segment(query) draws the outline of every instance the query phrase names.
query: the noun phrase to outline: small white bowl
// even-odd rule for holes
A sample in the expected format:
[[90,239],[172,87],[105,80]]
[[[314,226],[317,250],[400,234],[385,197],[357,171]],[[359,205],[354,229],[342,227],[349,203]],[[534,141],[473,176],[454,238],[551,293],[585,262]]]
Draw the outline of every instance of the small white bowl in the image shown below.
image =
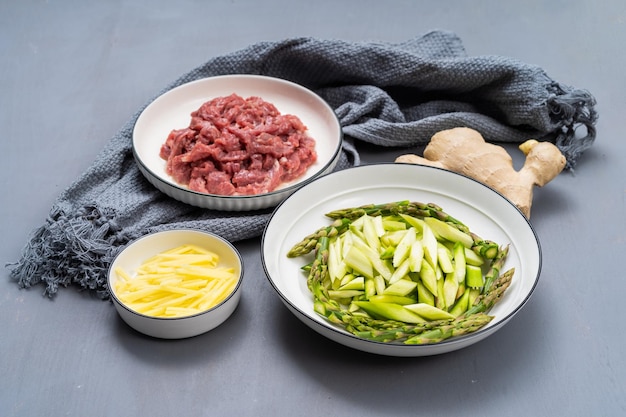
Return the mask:
[[[110,266],[108,274],[108,285],[111,293],[111,297],[117,311],[123,320],[131,327],[140,332],[150,336],[166,339],[178,339],[192,337],[209,331],[223,323],[235,310],[240,300],[243,275],[243,262],[240,254],[234,246],[219,236],[206,232],[189,229],[175,229],[146,235],[132,242],[118,254]],[[147,259],[164,251],[180,246],[186,244],[193,244],[216,253],[219,257],[221,266],[234,267],[238,281],[233,292],[217,305],[201,313],[189,316],[173,318],[166,318],[143,315],[134,311],[123,303],[115,293],[115,283],[118,278],[115,270],[119,267],[126,271],[132,276],[139,266]]]
[[[340,123],[333,109],[319,96],[305,87],[282,79],[256,75],[226,75],[202,79],[187,83],[173,89],[160,96],[147,106],[137,119],[133,132],[133,150],[139,169],[152,185],[170,197],[194,206],[211,209],[231,211],[241,211],[261,209],[275,206],[300,187],[328,173],[332,172],[341,155],[343,135]],[[317,161],[296,181],[284,184],[275,191],[263,194],[244,196],[224,196],[193,191],[175,181],[165,171],[166,162],[159,156],[160,148],[172,130],[186,128],[190,122],[190,114],[212,98],[227,96],[234,93],[244,98],[255,96],[274,104],[281,114],[291,114],[297,116],[307,126],[309,135],[316,140]]]

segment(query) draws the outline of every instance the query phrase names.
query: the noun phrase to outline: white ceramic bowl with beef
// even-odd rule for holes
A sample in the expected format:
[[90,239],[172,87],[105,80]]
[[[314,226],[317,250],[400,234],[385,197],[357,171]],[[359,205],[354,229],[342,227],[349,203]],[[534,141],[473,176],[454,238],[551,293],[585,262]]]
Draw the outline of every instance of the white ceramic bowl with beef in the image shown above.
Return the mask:
[[[202,79],[179,86],[158,97],[139,115],[133,131],[133,151],[140,170],[155,187],[172,198],[197,207],[229,211],[257,210],[275,206],[300,187],[334,170],[341,155],[343,136],[339,120],[331,107],[319,96],[305,87],[282,79],[256,75],[226,75]],[[232,97],[245,100],[238,108],[244,109],[255,105],[259,100],[277,112],[267,117],[262,126],[273,124],[271,130],[264,126],[265,131],[253,140],[248,138],[249,131],[259,135],[260,128],[235,131],[221,121],[230,117],[230,123],[247,128],[247,119],[255,116],[242,113],[232,117],[233,107],[227,100]],[[298,128],[299,142],[279,124],[295,120],[291,125],[292,130]],[[231,132],[239,138],[234,141]]]

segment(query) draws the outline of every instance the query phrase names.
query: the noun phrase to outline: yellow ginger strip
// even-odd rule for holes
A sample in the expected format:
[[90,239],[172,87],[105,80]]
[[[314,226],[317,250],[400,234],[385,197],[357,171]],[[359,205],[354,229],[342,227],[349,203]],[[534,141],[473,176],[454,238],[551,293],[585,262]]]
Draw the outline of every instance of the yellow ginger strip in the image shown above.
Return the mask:
[[181,288],[192,289],[202,289],[206,287],[210,280],[208,279],[187,279],[189,280],[184,280],[179,284]]
[[153,300],[145,302],[137,303],[133,304],[135,311],[140,312],[144,312],[150,309],[157,307],[162,304],[173,300],[177,300],[180,296],[177,294],[170,294],[163,297],[159,297]]
[[189,254],[185,255],[169,255],[161,257],[144,266],[147,268],[157,265],[161,267],[174,267],[178,266],[182,263],[189,265],[203,265],[209,267],[215,267],[219,259],[217,256],[212,257],[208,257],[208,255],[200,254]]
[[159,285],[165,286],[170,285],[183,285],[184,281],[183,278],[179,277],[180,276],[172,275],[174,276],[164,278],[159,281]]
[[188,245],[183,245],[185,246],[187,251],[191,251],[194,253],[209,255],[214,256],[212,257],[217,257],[217,255],[213,252],[209,250],[199,246],[191,244],[186,244]]
[[152,310],[142,311],[137,311],[143,314],[153,316],[162,316],[164,313],[167,307],[186,307],[186,302],[190,299],[196,296],[195,294],[190,294],[182,296],[170,300],[166,302],[162,302],[155,306],[154,306]]
[[176,293],[186,295],[197,295],[197,291],[192,289],[189,289],[182,286],[160,286],[161,290],[165,292]]
[[214,307],[216,305],[224,299],[227,295],[231,293],[234,286],[235,282],[227,281],[222,281],[217,288],[213,291],[207,294],[207,297],[199,306],[202,310]]
[[200,268],[188,267],[186,268],[179,268],[177,271],[178,274],[183,275],[190,277],[199,277],[213,279],[231,279],[234,273],[234,268]]
[[237,278],[232,267],[219,267],[219,255],[194,245],[182,245],[151,257],[142,263],[133,278],[120,268],[116,269],[118,280],[115,286],[115,291],[119,299],[137,312],[151,316],[176,317],[191,315],[215,306],[231,293],[236,285]]
[[199,308],[199,306],[206,303],[208,306],[207,300],[214,297],[214,293],[216,289],[220,282],[217,280],[213,280],[208,283],[206,287],[202,289],[201,295],[197,299],[190,303],[188,307],[193,308]]
[[131,288],[123,293],[118,293],[118,298],[125,303],[131,303],[135,301],[139,300],[146,296],[155,295],[159,291],[160,287],[151,285],[146,285],[144,286]]

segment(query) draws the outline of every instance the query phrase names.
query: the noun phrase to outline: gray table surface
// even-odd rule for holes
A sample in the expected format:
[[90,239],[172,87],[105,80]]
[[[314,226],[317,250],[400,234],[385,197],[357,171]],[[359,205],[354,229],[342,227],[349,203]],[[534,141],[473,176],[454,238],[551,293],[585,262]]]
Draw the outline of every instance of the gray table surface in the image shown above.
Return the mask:
[[[130,416],[289,415],[374,416],[383,415],[476,416],[618,416],[626,414],[624,335],[626,227],[626,142],[624,135],[626,76],[626,3],[621,0],[525,1],[291,1],[282,0],[156,1],[0,1],[0,185],[0,260],[3,264],[0,282],[0,416]],[[42,297],[43,287],[20,291],[3,265],[17,260],[30,232],[43,223],[56,196],[89,166],[94,157],[140,106],[176,77],[212,57],[237,50],[257,41],[302,36],[356,40],[403,41],[437,27],[459,33],[470,55],[509,55],[544,68],[555,80],[591,91],[597,97],[600,116],[596,145],[583,155],[574,172],[565,172],[535,194],[532,221],[543,248],[543,269],[538,288],[529,303],[506,326],[482,342],[462,350],[434,357],[398,358],[371,355],[343,347],[318,335],[289,313],[266,280],[259,255],[260,239],[236,243],[247,264],[242,304],[224,325],[205,335],[181,341],[160,341],[136,334],[119,319],[110,303],[98,301],[69,287],[52,300]],[[390,161],[404,150],[387,150],[379,154],[363,149],[365,162]]]

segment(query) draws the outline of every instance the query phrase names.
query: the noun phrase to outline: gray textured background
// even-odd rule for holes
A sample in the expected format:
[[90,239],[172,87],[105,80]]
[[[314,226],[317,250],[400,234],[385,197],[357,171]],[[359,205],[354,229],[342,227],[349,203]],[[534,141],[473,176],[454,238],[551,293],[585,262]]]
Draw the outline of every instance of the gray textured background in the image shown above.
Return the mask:
[[[31,230],[42,224],[55,197],[78,176],[140,105],[180,75],[212,57],[237,50],[257,41],[302,36],[359,40],[402,41],[438,27],[458,33],[470,55],[494,54],[511,56],[541,66],[558,81],[590,90],[597,97],[600,116],[597,142],[580,160],[574,173],[564,173],[535,195],[532,222],[541,240],[544,258],[542,277],[532,300],[508,325],[484,341],[463,350],[436,357],[408,359],[379,357],[344,348],[310,331],[286,310],[267,282],[261,266],[258,239],[237,243],[246,261],[246,279],[241,306],[226,323],[206,335],[183,341],[157,341],[137,334],[120,321],[111,305],[70,289],[61,291],[53,301],[41,297],[41,289],[19,290],[3,268],[0,280],[0,416],[70,415],[188,415],[342,415],[519,416],[526,415],[617,416],[626,413],[623,298],[626,289],[622,261],[626,247],[626,148],[622,123],[626,109],[625,78],[626,4],[622,1],[534,1],[505,3],[494,1],[263,1],[52,1],[0,1],[0,111],[1,147],[0,262],[15,262]],[[389,161],[406,150],[375,151],[364,146],[361,157],[368,162]]]

